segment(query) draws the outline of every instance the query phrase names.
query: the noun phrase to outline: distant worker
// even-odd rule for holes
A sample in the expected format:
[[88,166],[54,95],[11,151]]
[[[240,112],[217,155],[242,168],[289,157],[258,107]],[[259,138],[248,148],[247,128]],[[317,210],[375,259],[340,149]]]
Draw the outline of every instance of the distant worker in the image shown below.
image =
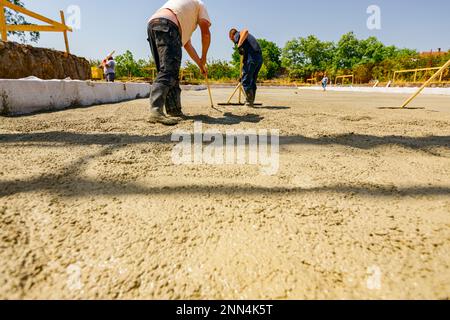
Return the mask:
[[229,33],[229,37],[232,42],[236,44],[239,49],[239,53],[243,56],[243,72],[241,81],[247,98],[247,106],[254,107],[255,97],[256,99],[257,83],[257,78],[263,64],[263,59],[261,47],[254,36],[250,34],[248,30],[245,29],[240,32],[233,28]]
[[[182,111],[180,81],[179,75],[182,61],[182,46],[186,50],[191,58],[199,67],[202,74],[207,75],[206,65],[207,61],[207,56],[211,41],[211,35],[210,31],[211,23],[207,10],[203,2],[199,0],[170,0],[151,17],[148,24],[148,38],[158,74],[152,86],[150,97],[151,110],[150,115],[150,122],[168,125],[174,125],[178,123],[178,118],[184,118]],[[200,58],[191,41],[192,35],[199,25],[202,37],[202,54]],[[164,105],[166,109],[167,117],[164,113]]]
[[327,87],[327,86],[329,83],[329,77],[328,79],[327,74],[325,74],[324,77],[321,82],[322,83],[323,91],[326,91]]
[[113,57],[112,56],[107,59],[106,59],[102,62],[102,66],[104,70],[104,72],[105,78],[107,82],[114,82],[115,80],[115,74],[116,62],[115,62]]

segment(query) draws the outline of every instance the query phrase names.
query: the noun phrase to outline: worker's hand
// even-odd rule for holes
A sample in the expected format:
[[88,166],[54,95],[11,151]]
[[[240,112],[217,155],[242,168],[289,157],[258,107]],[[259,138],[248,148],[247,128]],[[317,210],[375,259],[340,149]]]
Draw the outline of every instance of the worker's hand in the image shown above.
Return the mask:
[[201,64],[199,64],[200,72],[201,72],[203,76],[207,76],[208,75],[208,71],[206,65],[206,64],[199,63]]
[[202,57],[200,60],[200,65],[199,63],[200,71],[201,69],[203,75],[207,74],[207,62],[206,58]]

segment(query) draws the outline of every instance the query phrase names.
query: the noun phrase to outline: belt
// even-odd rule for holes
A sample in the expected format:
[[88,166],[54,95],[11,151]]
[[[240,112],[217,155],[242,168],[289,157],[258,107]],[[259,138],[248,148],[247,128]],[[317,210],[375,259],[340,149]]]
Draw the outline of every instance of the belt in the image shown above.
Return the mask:
[[149,23],[151,25],[158,24],[162,24],[169,25],[173,26],[178,29],[179,28],[177,24],[176,24],[172,21],[166,18],[154,18],[156,19],[152,19]]

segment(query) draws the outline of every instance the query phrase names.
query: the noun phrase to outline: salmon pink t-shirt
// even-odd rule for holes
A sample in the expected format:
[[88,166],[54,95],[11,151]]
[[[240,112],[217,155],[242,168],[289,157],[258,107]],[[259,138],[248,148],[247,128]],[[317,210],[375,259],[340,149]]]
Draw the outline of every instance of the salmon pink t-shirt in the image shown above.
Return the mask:
[[162,14],[158,13],[166,9],[170,10],[177,18],[181,33],[183,47],[191,39],[192,35],[197,28],[200,20],[207,20],[211,26],[211,21],[207,10],[204,4],[201,0],[170,0],[165,4],[161,8],[150,20],[157,18],[167,18],[171,21],[170,17],[166,17]]

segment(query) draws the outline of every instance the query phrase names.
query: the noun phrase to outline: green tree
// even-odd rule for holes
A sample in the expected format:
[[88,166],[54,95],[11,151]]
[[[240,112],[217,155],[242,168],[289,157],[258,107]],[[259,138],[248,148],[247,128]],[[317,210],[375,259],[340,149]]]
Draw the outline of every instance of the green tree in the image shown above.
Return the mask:
[[359,52],[360,60],[357,64],[363,64],[370,63],[368,64],[378,63],[390,57],[395,53],[396,47],[387,47],[375,37],[370,37],[366,39],[359,41],[359,49],[358,47]]
[[203,77],[198,66],[194,63],[190,61],[187,61],[185,65],[184,72],[186,74],[190,74],[196,79],[200,79]]
[[235,78],[235,72],[233,66],[231,65],[226,61],[217,60],[213,60],[208,63],[208,75],[210,79],[218,80],[225,79],[230,79]]
[[349,32],[341,37],[337,45],[334,56],[334,65],[335,69],[344,69],[348,70],[351,69],[358,63],[362,60],[364,54],[360,42],[357,38],[353,32]]
[[286,68],[289,72],[290,77],[301,79],[306,77],[305,70],[306,60],[305,53],[302,47],[302,44],[299,37],[299,39],[295,39],[288,41],[283,49],[282,54],[282,66]]
[[116,56],[115,60],[116,62],[116,73],[117,77],[128,77],[135,76],[138,71],[137,72],[138,66],[135,60],[131,51],[127,50],[124,54]]
[[[29,25],[30,23],[26,20],[24,16],[17,12],[6,8],[5,12],[6,22],[7,24],[16,25]],[[28,42],[28,38],[25,32],[19,31],[8,31],[8,35],[15,36],[19,41],[24,43]],[[29,41],[33,42],[37,42],[40,38],[40,32],[30,32],[29,35]],[[19,0],[6,0],[18,6],[24,7],[23,1]]]
[[271,79],[278,75],[281,69],[281,55],[282,51],[274,42],[268,41],[264,39],[258,39],[258,43],[260,44],[262,51],[263,59],[263,63],[262,72],[264,67],[267,71],[265,77],[262,73],[261,77],[267,79]]
[[[384,80],[389,79],[395,70],[419,67],[424,64],[423,59],[418,59],[418,55],[416,51],[407,49],[399,49],[394,46],[386,46],[375,37],[371,37],[362,40],[358,39],[353,32],[349,32],[341,37],[341,38],[336,44],[332,42],[323,42],[313,35],[306,38],[300,38],[289,41],[283,49],[282,62],[283,66],[288,70],[291,77],[306,79],[310,77],[321,77],[325,71],[331,76],[352,73],[354,74],[357,82],[368,82],[373,79]],[[429,65],[436,64],[436,60],[432,62],[428,61]],[[436,56],[432,56],[437,60]]]
[[[260,78],[265,79],[272,79],[280,73],[282,65],[281,62],[281,56],[282,50],[273,42],[269,41],[265,39],[259,39],[257,40],[261,47],[263,59],[263,65],[260,72]],[[234,70],[235,77],[239,76],[240,65],[240,61],[241,57],[238,49],[235,45],[232,57],[232,63]]]
[[137,66],[139,71],[137,76],[139,77],[143,77],[148,78],[150,77],[152,73],[150,70],[156,68],[156,66],[152,58],[148,58],[150,59],[139,59],[137,62]]
[[116,65],[116,74],[118,78],[123,77],[150,77],[150,68],[154,67],[154,62],[150,59],[146,60],[142,59],[135,61],[134,57],[131,51],[128,50],[123,54],[115,57]]
[[308,77],[319,71],[324,71],[331,68],[334,56],[335,46],[332,42],[323,42],[316,37],[311,35],[306,38],[302,38],[294,39],[288,42],[283,50],[282,65],[291,71],[291,76],[303,78]]

